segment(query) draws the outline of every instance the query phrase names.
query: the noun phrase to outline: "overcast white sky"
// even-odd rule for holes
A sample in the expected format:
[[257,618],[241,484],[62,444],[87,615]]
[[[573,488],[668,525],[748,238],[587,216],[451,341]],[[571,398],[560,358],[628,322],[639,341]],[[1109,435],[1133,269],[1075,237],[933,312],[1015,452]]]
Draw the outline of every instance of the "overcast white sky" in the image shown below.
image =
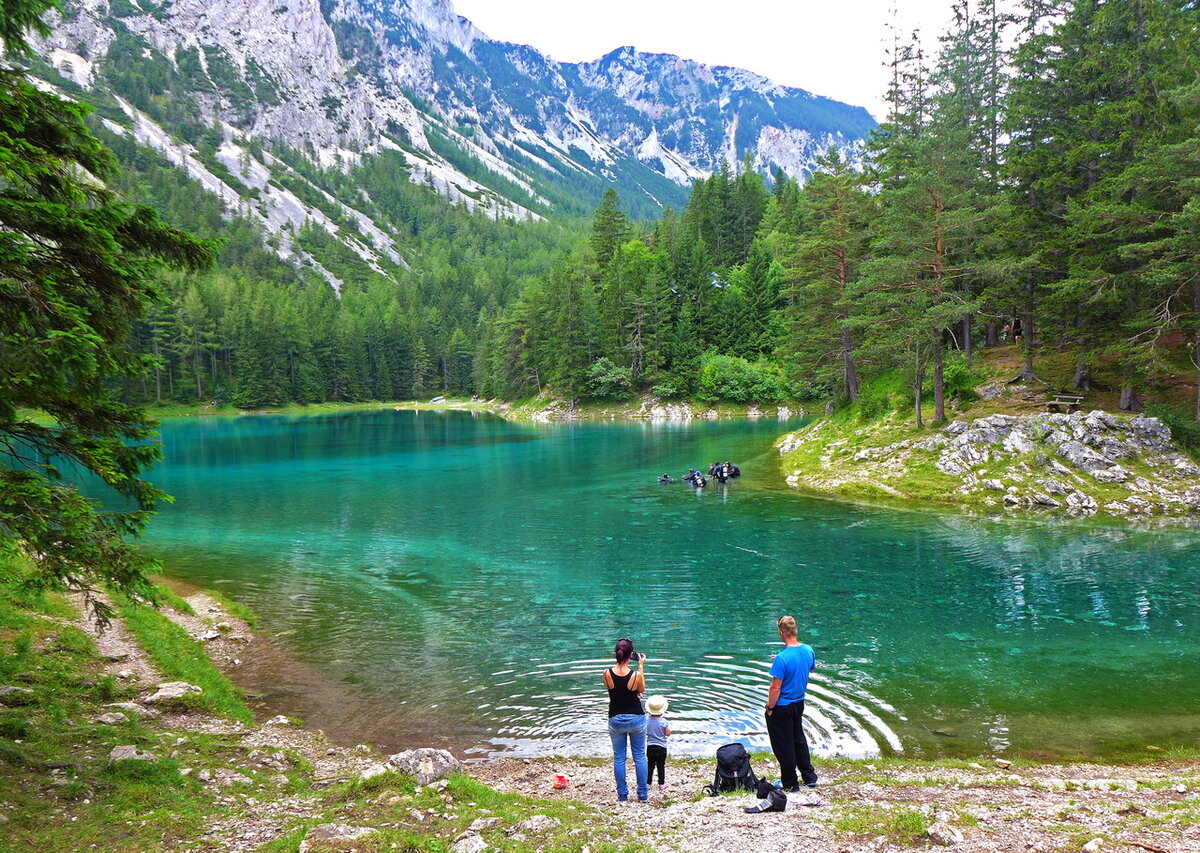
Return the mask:
[[716,0],[606,0],[596,4],[570,0],[452,0],[455,9],[492,38],[531,45],[559,61],[591,61],[620,46],[631,45],[643,51],[675,54],[715,65],[728,65],[748,69],[778,82],[867,108],[881,118],[887,78],[884,68],[886,24],[896,6],[905,31],[920,25],[925,43],[932,46],[950,19],[951,0]]

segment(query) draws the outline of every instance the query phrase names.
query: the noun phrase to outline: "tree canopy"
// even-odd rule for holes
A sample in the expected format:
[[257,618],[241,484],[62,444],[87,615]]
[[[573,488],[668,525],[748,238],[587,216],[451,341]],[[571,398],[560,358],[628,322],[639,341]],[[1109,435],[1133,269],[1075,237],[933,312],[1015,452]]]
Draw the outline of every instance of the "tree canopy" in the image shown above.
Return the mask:
[[[86,109],[34,87],[19,68],[0,66],[0,447],[0,546],[11,553],[20,550],[37,566],[33,582],[84,592],[102,617],[107,610],[93,595],[101,585],[146,592],[143,570],[148,564],[126,538],[139,532],[163,495],[141,476],[158,455],[153,422],[141,409],[118,400],[109,385],[115,378],[144,371],[149,361],[126,348],[131,322],[142,316],[158,296],[155,273],[164,266],[196,270],[210,263],[215,247],[164,224],[153,209],[124,202],[103,183],[113,172],[114,160],[85,125]],[[4,0],[4,38],[9,50],[24,48],[21,28],[34,27],[46,3]],[[80,490],[88,481],[100,481],[115,492],[114,506],[101,506]]]

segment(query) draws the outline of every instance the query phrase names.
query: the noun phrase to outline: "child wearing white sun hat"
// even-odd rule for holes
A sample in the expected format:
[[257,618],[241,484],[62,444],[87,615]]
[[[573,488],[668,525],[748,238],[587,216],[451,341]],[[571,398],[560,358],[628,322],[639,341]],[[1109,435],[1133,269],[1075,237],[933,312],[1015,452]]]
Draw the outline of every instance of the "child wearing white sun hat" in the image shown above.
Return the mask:
[[652,782],[656,768],[658,776],[658,786],[660,790],[665,786],[665,762],[667,755],[667,739],[671,733],[669,722],[664,715],[669,705],[667,698],[661,695],[654,695],[647,700],[646,707],[648,718],[646,733],[646,754],[649,767],[647,781]]

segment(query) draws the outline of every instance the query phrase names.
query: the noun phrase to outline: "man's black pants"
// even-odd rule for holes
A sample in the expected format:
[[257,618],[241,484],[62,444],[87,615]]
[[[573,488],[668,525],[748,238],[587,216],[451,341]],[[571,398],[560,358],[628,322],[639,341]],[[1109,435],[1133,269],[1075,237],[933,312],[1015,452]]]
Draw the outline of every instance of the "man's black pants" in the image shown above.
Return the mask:
[[804,784],[811,786],[817,784],[817,774],[812,765],[809,748],[802,726],[804,704],[802,700],[788,705],[776,705],[770,714],[766,715],[766,725],[773,753],[780,765],[782,788],[788,789],[799,786],[798,773]]

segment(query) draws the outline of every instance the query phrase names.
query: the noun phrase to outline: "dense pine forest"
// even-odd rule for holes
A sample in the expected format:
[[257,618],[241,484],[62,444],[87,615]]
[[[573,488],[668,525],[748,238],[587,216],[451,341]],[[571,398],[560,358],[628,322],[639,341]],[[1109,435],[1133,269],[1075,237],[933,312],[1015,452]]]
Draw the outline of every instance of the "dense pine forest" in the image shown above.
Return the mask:
[[884,375],[909,387],[919,422],[926,394],[936,421],[945,418],[947,394],[963,390],[979,348],[1017,340],[1025,357],[1021,379],[1036,382],[1039,355],[1070,353],[1076,388],[1087,389],[1100,365],[1120,375],[1120,406],[1131,411],[1186,346],[1200,357],[1200,6],[1178,0],[1024,1],[1017,7],[961,2],[935,60],[925,55],[915,37],[893,34],[888,116],[862,151],[829,151],[814,175],[762,177],[748,162],[694,183],[687,205],[652,222],[630,222],[615,191],[608,191],[591,221],[495,221],[449,205],[429,187],[411,184],[401,158],[373,157],[349,172],[319,169],[292,151],[274,153],[334,197],[369,187],[369,203],[396,225],[406,262],[373,270],[318,228],[303,228],[295,239],[343,281],[340,296],[318,276],[281,262],[249,223],[222,217],[219,203],[155,154],[94,125],[124,165],[116,188],[194,234],[226,240],[213,271],[169,273],[162,282],[169,298],[138,324],[132,344],[158,366],[126,381],[123,392],[131,401],[230,402],[246,408],[297,402],[413,399],[441,393],[515,399],[546,392],[572,400],[638,395],[707,400],[853,402],[865,382]]

